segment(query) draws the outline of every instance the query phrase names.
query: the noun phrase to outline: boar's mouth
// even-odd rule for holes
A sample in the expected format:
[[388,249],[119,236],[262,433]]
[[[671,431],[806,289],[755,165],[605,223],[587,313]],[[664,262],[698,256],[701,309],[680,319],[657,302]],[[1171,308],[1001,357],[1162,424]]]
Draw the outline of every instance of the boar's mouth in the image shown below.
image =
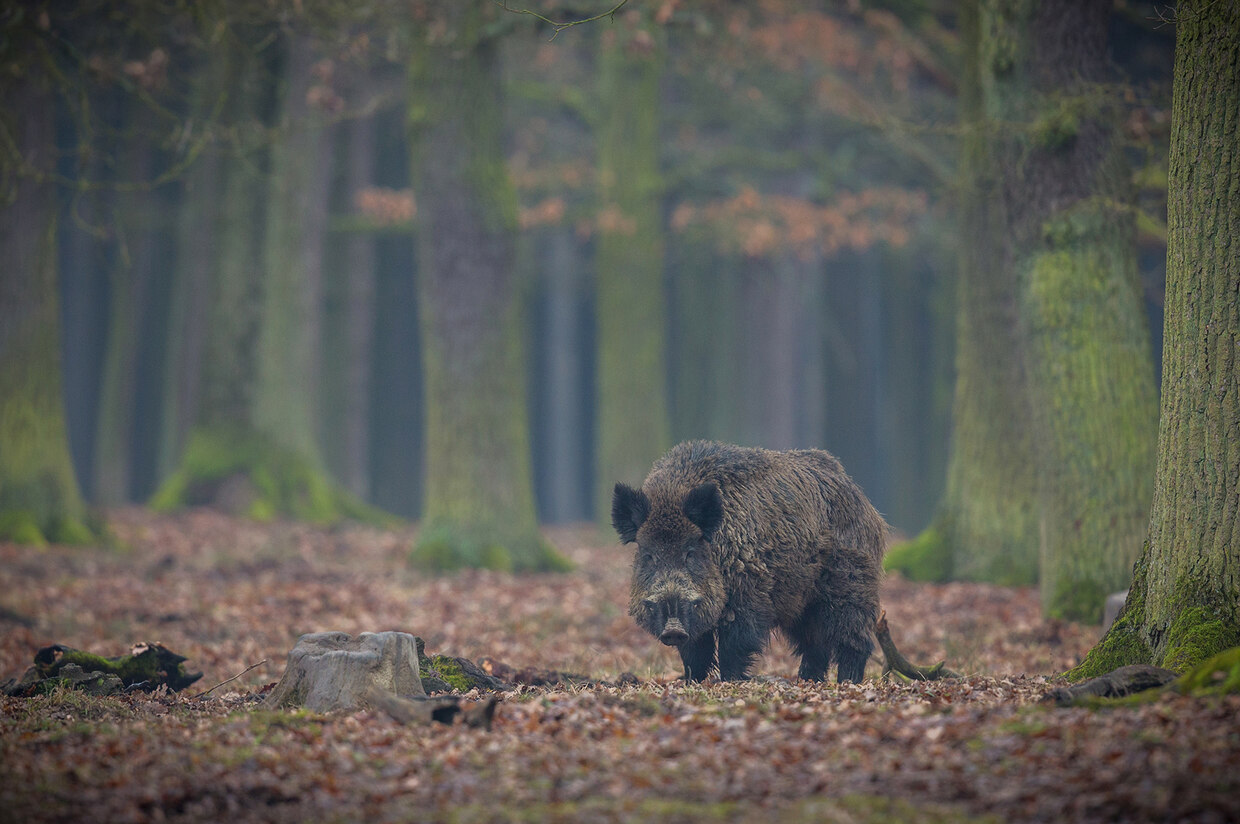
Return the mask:
[[672,617],[667,620],[659,637],[660,642],[668,646],[682,646],[689,638],[689,634],[679,618]]

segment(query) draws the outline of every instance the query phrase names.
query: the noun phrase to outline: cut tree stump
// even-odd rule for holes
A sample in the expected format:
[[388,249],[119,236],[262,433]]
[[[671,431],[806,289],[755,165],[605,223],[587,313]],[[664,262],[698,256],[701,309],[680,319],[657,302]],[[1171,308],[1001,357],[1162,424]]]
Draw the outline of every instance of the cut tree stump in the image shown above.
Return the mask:
[[354,709],[371,705],[367,698],[370,690],[406,698],[425,695],[420,678],[415,635],[396,631],[364,632],[355,637],[343,632],[322,632],[303,635],[289,654],[285,674],[265,701],[267,708],[302,707],[319,712]]

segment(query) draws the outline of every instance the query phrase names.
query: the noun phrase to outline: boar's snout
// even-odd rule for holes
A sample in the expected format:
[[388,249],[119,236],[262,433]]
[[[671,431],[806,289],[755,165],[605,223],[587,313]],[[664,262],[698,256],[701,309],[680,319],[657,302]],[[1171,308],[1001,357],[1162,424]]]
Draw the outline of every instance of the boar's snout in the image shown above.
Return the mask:
[[670,646],[681,646],[688,640],[689,636],[681,621],[677,617],[672,617],[667,620],[661,633],[658,639],[664,644]]
[[662,643],[669,646],[680,646],[690,640],[689,625],[695,625],[694,611],[699,608],[702,601],[701,597],[683,598],[673,596],[661,599],[645,599],[645,605],[654,618],[652,629]]

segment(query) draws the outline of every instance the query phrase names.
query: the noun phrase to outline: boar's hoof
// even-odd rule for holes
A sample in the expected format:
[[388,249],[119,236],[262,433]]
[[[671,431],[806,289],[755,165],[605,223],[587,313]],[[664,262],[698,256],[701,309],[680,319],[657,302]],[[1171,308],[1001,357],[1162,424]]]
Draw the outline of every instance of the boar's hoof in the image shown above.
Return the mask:
[[689,638],[688,634],[680,620],[676,618],[672,618],[667,621],[659,639],[662,643],[669,646],[682,646]]

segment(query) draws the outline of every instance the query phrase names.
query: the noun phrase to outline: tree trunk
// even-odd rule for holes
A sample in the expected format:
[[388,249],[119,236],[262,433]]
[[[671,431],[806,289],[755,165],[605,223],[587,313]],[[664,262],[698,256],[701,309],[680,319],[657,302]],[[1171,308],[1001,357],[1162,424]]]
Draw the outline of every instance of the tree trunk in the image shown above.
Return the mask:
[[[293,37],[284,71],[285,91],[276,105],[280,113],[273,143],[267,125],[271,108],[263,53],[235,47],[217,58],[228,61],[229,130],[237,139],[224,158],[211,273],[208,333],[203,354],[200,401],[178,470],[167,479],[151,501],[156,508],[169,508],[188,503],[211,504],[262,520],[280,514],[324,524],[346,517],[380,521],[383,517],[333,486],[326,477],[317,443],[316,404],[321,283],[321,251],[314,242],[325,230],[327,186],[321,144],[306,105],[311,60],[309,42]],[[181,249],[182,262],[200,250],[192,242]],[[189,299],[188,289],[178,299]]]
[[[224,169],[217,146],[213,146],[185,175],[177,201],[176,251],[171,274],[172,279],[168,318],[164,337],[167,349],[163,379],[163,421],[161,425],[157,474],[161,481],[172,474],[181,458],[200,402],[202,366],[208,331],[209,314],[201,308],[209,305],[212,273],[215,269],[220,217],[217,204],[221,194],[220,178]],[[198,99],[195,106],[200,128],[208,128],[206,121],[212,99]],[[203,90],[199,98],[210,98],[210,94]],[[219,93],[218,89],[208,86],[209,92]]]
[[[948,548],[950,577],[1010,584],[1031,584],[1037,579],[1037,484],[1023,366],[1017,334],[1019,328],[1016,271],[1004,241],[1012,219],[1004,212],[1005,152],[993,123],[1000,117],[996,107],[1012,104],[998,94],[1016,94],[1019,88],[993,84],[1017,73],[1010,65],[1000,78],[997,35],[987,26],[999,16],[995,3],[985,0],[962,9],[962,38],[965,43],[965,77],[961,89],[966,135],[963,142],[961,208],[962,224],[957,305],[957,379],[953,418],[953,440],[940,523]],[[1003,30],[1003,37],[1016,37],[1010,29]]]
[[270,187],[265,199],[266,234],[262,262],[264,283],[254,415],[255,427],[275,443],[305,460],[315,472],[323,471],[318,439],[318,398],[322,288],[322,238],[325,234],[328,194],[328,133],[306,99],[312,80],[313,46],[306,36],[288,36],[280,111],[271,148]]
[[[366,498],[370,491],[369,465],[371,374],[371,360],[374,350],[376,275],[376,240],[372,234],[351,232],[340,243],[336,297],[337,314],[336,345],[324,353],[329,381],[334,374],[336,380],[325,396],[327,415],[335,424],[326,440],[330,453],[329,460],[342,484],[357,497]],[[374,119],[368,117],[347,123],[344,198],[347,208],[351,208],[354,194],[372,184],[375,159]]]
[[1195,0],[1178,5],[1168,197],[1168,257],[1163,358],[1162,402],[1154,492],[1147,541],[1136,566],[1127,604],[1101,642],[1069,676],[1092,677],[1126,664],[1153,664],[1181,672],[1240,641],[1240,517],[1235,494],[1240,485],[1240,368],[1236,353],[1240,314],[1240,259],[1234,244],[1240,233],[1240,138],[1240,3]]
[[56,263],[56,198],[51,184],[39,178],[53,169],[55,152],[53,99],[36,72],[17,80],[10,76],[0,84],[6,132],[14,136],[17,155],[0,166],[0,246],[6,258],[0,269],[0,539],[35,544],[47,541],[86,542],[92,537],[82,523],[84,509],[70,459],[62,399]]
[[589,472],[592,444],[590,436],[591,386],[587,378],[593,359],[589,326],[592,322],[588,292],[588,276],[583,273],[582,251],[571,226],[549,227],[534,244],[535,268],[541,273],[535,298],[534,341],[537,346],[537,384],[534,393],[532,429],[536,489],[540,515],[544,522],[561,523],[591,518],[592,492]]
[[616,482],[641,483],[654,460],[672,444],[667,397],[666,328],[661,198],[663,185],[659,167],[659,85],[662,69],[663,33],[646,15],[634,12],[625,16],[625,26],[604,27],[600,66],[600,99],[606,107],[598,139],[598,168],[600,196],[596,258],[597,390],[595,485],[595,519],[606,521],[611,510],[612,491]]
[[1130,209],[1130,174],[1118,141],[1117,113],[1107,107],[1102,89],[1110,73],[1106,56],[1110,2],[1065,0],[1038,4],[1033,15],[1030,64],[1033,86],[1031,129],[1007,202],[1021,202],[1011,236],[1020,285],[1029,395],[1039,462],[1040,540],[1040,583],[1043,609],[1052,617],[1098,623],[1107,593],[1126,588],[1143,538],[1152,488],[1157,408],[1153,365],[1135,257],[1135,228]]
[[[160,197],[155,193],[138,190],[113,194],[114,214],[108,219],[115,249],[110,268],[109,319],[98,412],[93,487],[95,504],[114,507],[130,500],[133,468],[133,423],[137,410],[138,372],[143,314],[146,310],[154,269],[156,224],[158,217],[151,208]],[[120,160],[120,179],[127,181],[142,181],[150,178],[150,159],[155,149],[149,137],[149,120],[144,103],[132,101],[121,108],[121,120],[130,130]]]
[[[1109,5],[1101,1],[1028,4],[983,0],[964,19],[966,54],[963,222],[959,293],[955,427],[946,495],[937,523],[912,548],[942,559],[926,566],[940,576],[1014,584],[1041,582],[1044,608],[1053,616],[1098,621],[1105,594],[1127,584],[1149,496],[1148,471],[1152,463],[1153,371],[1132,250],[1132,222],[1125,204],[1127,174],[1116,141],[1114,118],[1097,99],[1107,74],[1105,55]],[[891,565],[899,567],[910,550],[895,550]]]
[[514,280],[516,199],[503,154],[502,86],[494,43],[481,32],[495,10],[480,0],[445,10],[445,30],[426,33],[430,41],[416,45],[410,67],[410,124],[416,135],[412,152],[419,227],[419,295],[426,401],[426,484],[422,531],[413,559],[432,568],[481,567],[523,570],[562,569],[566,563],[541,537],[536,520],[525,397],[519,298]]

